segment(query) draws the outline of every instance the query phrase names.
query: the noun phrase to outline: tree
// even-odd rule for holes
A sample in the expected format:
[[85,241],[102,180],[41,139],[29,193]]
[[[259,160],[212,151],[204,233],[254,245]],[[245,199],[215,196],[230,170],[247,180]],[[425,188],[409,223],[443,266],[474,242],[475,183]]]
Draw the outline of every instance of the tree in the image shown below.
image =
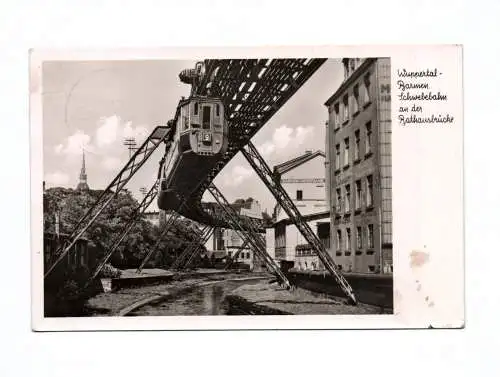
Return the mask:
[[[55,212],[60,213],[60,233],[70,233],[80,219],[101,194],[103,190],[77,191],[65,188],[52,188],[46,190],[44,194],[44,232],[55,232]],[[139,204],[129,191],[125,190],[117,195],[101,213],[96,220],[83,235],[89,240],[89,246],[97,249],[98,258],[116,242],[117,238],[122,232],[134,210]],[[139,218],[128,234],[120,244],[110,261],[115,267],[126,268],[134,268],[138,266],[146,254],[156,243],[161,232],[161,229],[144,218]],[[157,256],[151,263],[170,260],[165,254],[176,254],[196,239],[197,229],[190,220],[179,220],[174,223],[164,239],[159,244]]]

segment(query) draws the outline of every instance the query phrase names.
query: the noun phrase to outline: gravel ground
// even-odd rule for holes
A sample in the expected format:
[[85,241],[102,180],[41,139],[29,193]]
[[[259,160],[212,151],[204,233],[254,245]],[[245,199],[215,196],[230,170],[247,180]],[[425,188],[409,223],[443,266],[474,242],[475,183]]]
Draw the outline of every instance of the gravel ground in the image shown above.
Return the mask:
[[310,292],[299,288],[292,291],[288,291],[280,287],[276,284],[260,283],[258,284],[242,286],[231,292],[231,295],[238,296],[251,303],[272,308],[292,314],[298,315],[315,314],[331,315],[336,314],[381,314],[381,308],[364,304],[360,304],[353,306],[344,304],[344,300],[332,298]]
[[188,278],[184,280],[175,280],[169,283],[131,288],[126,288],[113,292],[108,292],[102,293],[88,300],[86,313],[91,316],[113,316],[123,308],[132,304],[137,301],[144,299],[154,294],[161,294],[173,288],[178,289],[186,288],[203,282],[220,279],[240,278],[244,276],[240,274],[227,274],[219,275],[202,276],[194,278]]

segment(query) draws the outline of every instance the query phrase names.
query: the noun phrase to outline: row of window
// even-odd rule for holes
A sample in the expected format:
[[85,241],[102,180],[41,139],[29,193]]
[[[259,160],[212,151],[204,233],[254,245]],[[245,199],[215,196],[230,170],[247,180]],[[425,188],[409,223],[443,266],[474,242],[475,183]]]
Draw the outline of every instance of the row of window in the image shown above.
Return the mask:
[[[362,226],[357,226],[355,230],[356,232],[356,249],[363,249],[366,239],[366,246],[368,249],[372,249],[375,247],[374,240],[374,225],[369,223],[364,230]],[[336,232],[336,242],[337,250],[351,250],[352,242],[352,235],[351,228],[345,228],[345,238],[343,237],[342,230],[338,229]]]
[[[364,136],[365,143],[364,152],[364,156],[367,157],[372,154],[372,122],[370,121],[365,124],[364,129]],[[361,133],[360,128],[354,132],[354,161],[357,161],[361,159]],[[349,166],[350,162],[350,157],[349,153],[350,149],[350,138],[348,137],[344,139],[343,146],[343,166],[345,167]],[[335,170],[340,170],[342,161],[341,154],[341,144],[336,144],[335,149]]]
[[[364,76],[361,87],[359,84],[354,85],[352,96],[347,93],[342,97],[342,99],[333,106],[334,112],[333,116],[334,120],[334,128],[337,129],[343,124],[347,123],[351,117],[351,108],[352,110],[352,115],[355,116],[360,112],[361,108],[367,106],[371,101],[370,95],[371,83],[370,72]],[[360,88],[362,93],[360,95]]]
[[[241,252],[238,257],[238,259],[250,259],[250,252]],[[228,253],[228,257],[232,258],[232,253],[230,250]]]
[[[368,265],[368,272],[377,272],[377,270],[380,270],[374,265]],[[352,266],[349,265],[347,269],[344,271],[348,272],[352,272]],[[343,266],[340,264],[337,266],[339,270],[343,270]],[[391,273],[392,271],[392,266],[391,268]]]
[[[361,209],[364,204],[368,208],[373,207],[373,175],[369,175],[364,179],[359,179],[355,181],[354,194],[354,210],[356,211]],[[343,188],[339,187],[336,190],[336,213],[351,213],[351,184],[346,184]]]

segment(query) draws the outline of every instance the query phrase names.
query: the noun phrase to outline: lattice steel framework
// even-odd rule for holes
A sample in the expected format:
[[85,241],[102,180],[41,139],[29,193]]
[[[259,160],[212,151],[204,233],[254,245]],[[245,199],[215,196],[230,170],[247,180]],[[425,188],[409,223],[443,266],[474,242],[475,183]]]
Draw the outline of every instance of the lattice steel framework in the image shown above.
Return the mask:
[[166,141],[171,134],[171,128],[164,126],[157,126],[144,142],[136,151],[124,167],[101,194],[96,201],[82,217],[73,229],[65,242],[60,246],[56,252],[57,258],[50,268],[45,273],[44,278],[47,278],[59,263],[64,259],[78,239],[82,237],[85,232],[94,222],[99,215],[118,194],[139,169],[143,165],[162,142]]
[[302,216],[293,202],[279,182],[274,176],[271,170],[251,141],[241,150],[244,156],[271,192],[277,201],[287,214],[316,253],[326,268],[335,279],[343,291],[353,304],[357,303],[353,290],[347,281],[338,270],[330,254],[325,250],[324,246],[310,227],[307,222],[302,219]]
[[155,255],[162,241],[168,233],[172,224],[179,218],[180,214],[177,212],[171,212],[169,217],[164,225],[164,228],[160,234],[155,244],[149,251],[146,255],[141,264],[136,271],[136,273],[141,273],[144,267],[151,257]]
[[200,235],[188,245],[184,251],[176,258],[170,267],[173,270],[178,268],[185,263],[187,259],[189,259],[190,256],[193,251],[196,247],[198,245],[203,242],[204,237],[206,233],[208,233],[211,227],[207,225],[202,228],[201,235]]
[[90,279],[91,280],[97,277],[97,276],[109,259],[114,253],[118,247],[134,226],[137,222],[140,217],[145,211],[156,197],[158,192],[159,180],[156,180],[151,188],[144,197],[140,204],[134,210],[130,216],[128,221],[125,226],[122,232],[114,241],[111,247],[107,251],[104,256],[101,260]]
[[228,258],[228,260],[225,266],[225,268],[226,270],[230,268],[234,262],[235,261],[236,261],[241,253],[245,248],[249,246],[249,241],[247,240],[249,239],[245,240],[232,257]]
[[[204,61],[204,67],[193,70],[192,76],[197,78],[190,81],[192,88],[191,94],[203,96],[215,96],[221,98],[225,106],[229,127],[228,149],[217,165],[191,196],[189,200],[192,205],[184,215],[201,223],[224,227],[230,227],[207,214],[212,213],[201,205],[201,198],[215,177],[224,167],[256,133],[297,91],[327,59],[228,59],[222,60],[212,59]],[[264,228],[263,224],[259,228],[262,233]],[[200,76],[196,77],[197,72]]]
[[[252,230],[252,225],[250,222],[243,224],[240,223],[244,221],[229,204],[223,195],[213,183],[208,188],[208,190],[214,197],[224,210],[226,216],[226,220],[237,233],[239,237],[246,241],[248,241],[254,250],[255,253],[260,256],[268,268],[272,273],[276,274],[278,278],[287,288],[291,288],[292,286],[288,279],[269,255],[266,250],[265,242],[263,238],[256,230]],[[245,229],[251,230],[246,233]]]
[[180,267],[181,269],[185,269],[189,268],[192,263],[193,263],[195,259],[199,254],[200,250],[201,250],[203,245],[205,244],[212,235],[214,231],[214,228],[210,227],[207,232],[202,239],[202,243],[196,244],[189,256],[189,257],[184,265],[185,266]]

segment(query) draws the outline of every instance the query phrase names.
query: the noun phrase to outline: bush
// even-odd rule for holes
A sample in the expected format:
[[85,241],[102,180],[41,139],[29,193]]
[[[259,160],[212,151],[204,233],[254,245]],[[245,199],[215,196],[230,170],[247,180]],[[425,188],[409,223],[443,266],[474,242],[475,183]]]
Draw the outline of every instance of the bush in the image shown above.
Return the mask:
[[122,271],[116,268],[109,264],[105,264],[99,274],[99,278],[118,278],[122,275]]
[[59,268],[44,282],[44,291],[45,303],[44,311],[46,317],[77,316],[82,314],[86,301],[102,291],[99,283],[95,281],[90,281],[90,271],[85,267],[78,267],[69,269]]

